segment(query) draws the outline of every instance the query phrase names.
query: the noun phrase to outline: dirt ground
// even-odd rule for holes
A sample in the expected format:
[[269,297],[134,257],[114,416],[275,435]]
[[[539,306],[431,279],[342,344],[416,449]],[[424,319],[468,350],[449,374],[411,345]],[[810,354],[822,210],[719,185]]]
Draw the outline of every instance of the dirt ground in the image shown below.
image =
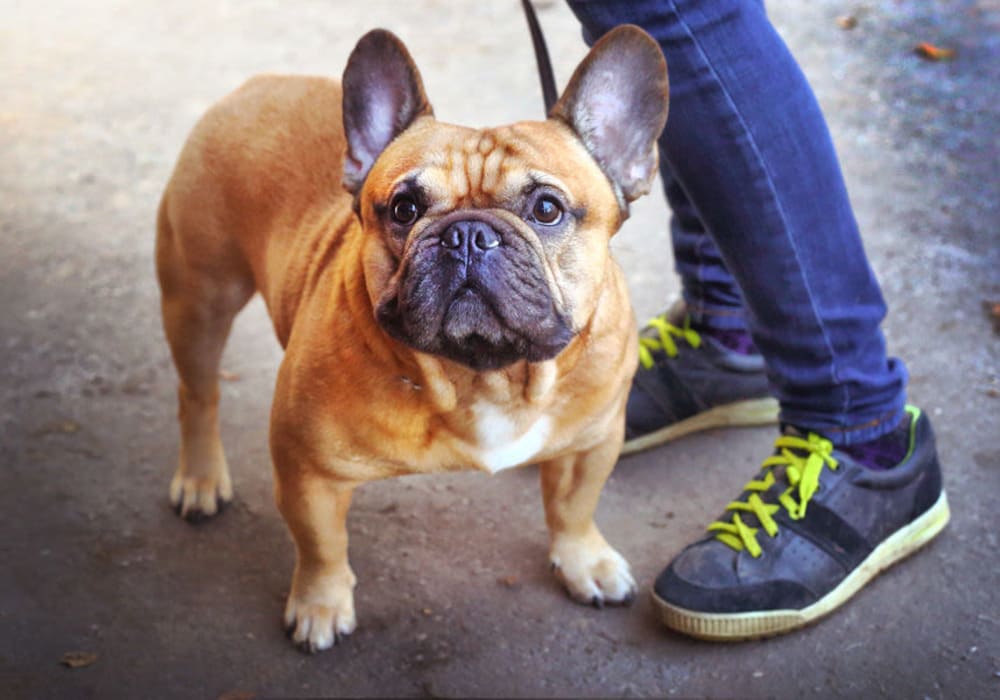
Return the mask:
[[[225,357],[223,435],[237,488],[236,502],[220,519],[198,527],[179,521],[167,506],[167,486],[176,460],[175,379],[161,331],[152,262],[153,222],[158,197],[189,127],[207,106],[255,72],[339,73],[356,38],[372,26],[390,27],[410,45],[440,119],[487,125],[541,116],[541,99],[524,21],[517,2],[338,2],[93,0],[89,2],[0,0],[0,399],[0,687],[8,698],[181,698],[331,696],[519,697],[558,696],[987,698],[1000,696],[1000,379],[998,339],[983,304],[1000,301],[1000,135],[1000,9],[994,1],[769,2],[770,13],[805,69],[828,115],[869,252],[892,310],[885,324],[891,350],[911,367],[911,397],[935,422],[954,520],[929,548],[880,577],[844,609],[802,633],[762,642],[722,645],[689,641],[658,626],[646,593],[630,609],[593,609],[569,603],[547,570],[545,532],[534,468],[489,477],[475,473],[395,480],[360,488],[350,519],[360,629],[341,647],[309,658],[285,641],[279,620],[293,562],[290,541],[273,503],[266,431],[271,388],[281,354],[259,301],[239,318]],[[624,552],[645,591],[670,557],[703,531],[769,452],[773,429],[708,432],[620,462],[603,496],[597,519],[609,540]],[[614,246],[629,278],[640,319],[660,310],[678,291],[670,257],[663,199],[657,190],[638,207]],[[561,82],[585,52],[575,20],[560,2],[545,2],[541,14]],[[951,61],[927,62],[912,51],[923,40],[957,50]],[[90,665],[69,669],[60,660],[71,651],[92,653]],[[846,14],[858,20],[848,31],[836,19]]]

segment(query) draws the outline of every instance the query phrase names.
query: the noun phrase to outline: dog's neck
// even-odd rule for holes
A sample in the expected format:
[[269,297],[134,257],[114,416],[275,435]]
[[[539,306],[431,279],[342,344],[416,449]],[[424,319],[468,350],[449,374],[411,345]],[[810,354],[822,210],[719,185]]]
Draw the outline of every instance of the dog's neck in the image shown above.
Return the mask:
[[522,361],[503,369],[486,372],[476,372],[457,365],[453,362],[428,354],[416,352],[414,357],[422,375],[421,386],[436,409],[442,413],[450,413],[458,407],[460,395],[470,390],[497,404],[516,402],[519,397],[529,404],[541,404],[554,387],[559,373],[558,358],[536,363]]

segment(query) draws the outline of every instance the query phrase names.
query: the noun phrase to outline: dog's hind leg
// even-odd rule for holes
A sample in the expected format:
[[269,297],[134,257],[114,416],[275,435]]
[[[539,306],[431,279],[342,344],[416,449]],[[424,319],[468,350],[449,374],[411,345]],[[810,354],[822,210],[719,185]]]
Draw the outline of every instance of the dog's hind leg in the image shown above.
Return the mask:
[[181,517],[193,521],[215,515],[232,497],[232,485],[219,433],[218,418],[219,389],[218,376],[221,356],[234,317],[254,293],[253,278],[240,256],[222,256],[220,237],[208,235],[209,231],[184,231],[170,222],[166,196],[158,216],[156,256],[164,327],[179,379],[178,395],[181,442],[178,467],[170,485],[170,501]]

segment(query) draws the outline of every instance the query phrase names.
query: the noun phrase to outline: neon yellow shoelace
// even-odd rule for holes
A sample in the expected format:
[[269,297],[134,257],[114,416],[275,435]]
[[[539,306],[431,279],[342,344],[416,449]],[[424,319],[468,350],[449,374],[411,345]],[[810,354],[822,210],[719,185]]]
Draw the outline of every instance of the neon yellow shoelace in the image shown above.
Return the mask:
[[[745,501],[735,501],[728,504],[725,510],[734,512],[730,522],[717,521],[708,526],[708,530],[717,533],[716,538],[737,551],[747,550],[754,558],[759,557],[762,550],[756,538],[758,528],[751,527],[744,523],[740,516],[741,512],[752,513],[769,536],[774,537],[778,532],[778,526],[772,517],[783,506],[794,521],[805,517],[807,505],[819,486],[819,478],[824,465],[833,470],[837,470],[838,462],[831,455],[833,447],[831,442],[811,432],[807,438],[786,435],[778,438],[775,443],[776,453],[763,461],[762,466],[769,469],[763,479],[751,480],[743,490],[752,492]],[[785,477],[790,485],[778,498],[780,505],[765,503],[758,494],[765,492],[776,483],[772,467],[785,466]]]
[[646,328],[655,328],[658,332],[658,338],[640,337],[639,356],[641,366],[646,369],[652,368],[654,364],[653,352],[664,351],[668,357],[677,357],[678,351],[675,338],[684,339],[692,348],[698,348],[701,343],[700,335],[690,327],[690,316],[685,316],[683,327],[679,327],[667,321],[665,313],[652,319],[647,323]]

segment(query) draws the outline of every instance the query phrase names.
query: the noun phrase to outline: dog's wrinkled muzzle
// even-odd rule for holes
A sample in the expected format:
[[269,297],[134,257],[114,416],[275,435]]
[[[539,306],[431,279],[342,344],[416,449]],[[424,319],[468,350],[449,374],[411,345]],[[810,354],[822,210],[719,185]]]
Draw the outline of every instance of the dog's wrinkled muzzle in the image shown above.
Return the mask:
[[549,287],[539,255],[509,222],[487,212],[457,211],[428,226],[408,247],[397,283],[380,301],[376,314],[388,333],[419,350],[441,355],[478,369],[499,368],[522,359],[540,361],[555,356],[573,336],[567,314],[560,310]]

